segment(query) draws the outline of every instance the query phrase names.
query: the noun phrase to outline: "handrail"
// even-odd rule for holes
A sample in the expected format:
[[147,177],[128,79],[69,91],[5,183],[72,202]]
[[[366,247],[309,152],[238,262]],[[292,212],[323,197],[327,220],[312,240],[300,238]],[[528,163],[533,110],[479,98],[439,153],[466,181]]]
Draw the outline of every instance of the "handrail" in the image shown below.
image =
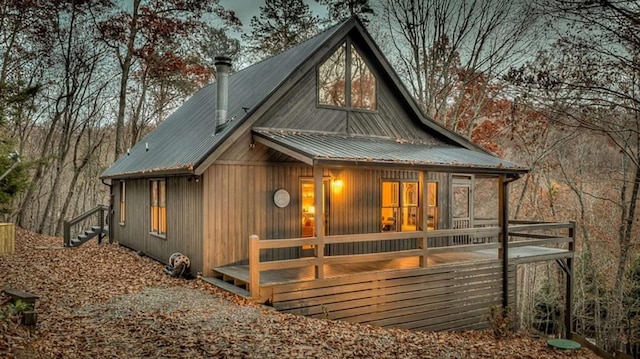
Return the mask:
[[[260,240],[256,234],[249,237],[249,289],[252,297],[259,297],[260,272],[267,270],[315,266],[316,278],[322,278],[322,265],[327,264],[340,264],[408,257],[420,257],[423,264],[427,263],[427,255],[448,252],[459,252],[478,248],[487,249],[502,248],[502,243],[465,244],[434,248],[421,247],[417,249],[389,251],[389,252],[326,256],[318,255],[314,257],[260,262],[260,250],[293,247],[314,246],[317,252],[321,251],[325,244],[372,242],[386,240],[398,240],[414,238],[423,240],[419,243],[426,243],[423,239],[451,236],[467,235],[478,236],[498,236],[501,232],[500,227],[491,226],[485,227],[421,231],[373,233],[325,236],[320,240],[316,237],[310,237],[286,239]],[[514,226],[509,225],[509,234],[520,238],[527,237],[533,239],[509,242],[509,246],[544,245],[558,243],[568,243],[568,250],[573,252],[575,239],[575,222],[559,222],[509,221]],[[568,229],[568,236],[536,234],[523,232],[546,230]],[[518,232],[511,232],[512,228]]]
[[[85,220],[90,217],[96,213],[100,212],[99,221],[98,225],[100,226],[99,233],[102,234],[105,223],[104,212],[108,212],[109,207],[101,204],[88,211],[74,218],[63,222],[63,238],[65,247],[71,247],[71,226],[75,225]],[[98,238],[102,239],[102,235]]]

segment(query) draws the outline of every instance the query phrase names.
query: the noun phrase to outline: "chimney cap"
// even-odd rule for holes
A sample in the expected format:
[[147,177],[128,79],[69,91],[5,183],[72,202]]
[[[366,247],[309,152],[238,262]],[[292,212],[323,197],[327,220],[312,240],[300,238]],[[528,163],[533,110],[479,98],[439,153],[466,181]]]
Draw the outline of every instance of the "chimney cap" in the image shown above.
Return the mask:
[[232,59],[228,56],[215,56],[215,64],[216,66],[220,65],[224,65],[231,66],[232,64]]

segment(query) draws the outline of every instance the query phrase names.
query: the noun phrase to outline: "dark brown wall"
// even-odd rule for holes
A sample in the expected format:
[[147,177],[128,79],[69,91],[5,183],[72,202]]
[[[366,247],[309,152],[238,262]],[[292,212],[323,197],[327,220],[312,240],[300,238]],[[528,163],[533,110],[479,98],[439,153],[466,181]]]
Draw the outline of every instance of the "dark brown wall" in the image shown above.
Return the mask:
[[192,271],[194,274],[202,269],[202,244],[201,240],[202,228],[202,184],[186,177],[166,177],[166,192],[167,230],[165,238],[160,238],[149,233],[150,225],[149,179],[136,179],[126,180],[126,220],[124,225],[117,224],[120,218],[120,206],[119,181],[113,181],[114,189],[114,213],[113,238],[121,244],[141,252],[166,264],[170,256],[176,252],[181,252],[190,258]]
[[[210,167],[202,177],[206,200],[204,204],[204,233],[205,241],[204,250],[206,270],[221,266],[246,264],[248,256],[248,237],[255,233],[262,239],[301,238],[300,178],[312,178],[312,167],[298,163],[255,163],[243,165],[238,162],[227,161]],[[418,180],[418,173],[414,171],[327,168],[323,171],[326,178],[340,177],[344,184],[339,191],[331,189],[328,235],[368,233],[380,232],[381,181],[385,179],[397,179]],[[364,253],[415,248],[417,242],[409,240],[335,245],[327,247],[327,254]],[[270,251],[262,254],[263,260],[294,258],[299,255],[298,249],[283,249],[276,251]],[[275,207],[272,194],[279,188],[285,188],[291,194],[291,203],[285,208]],[[265,151],[259,144],[253,149],[259,154]]]
[[344,109],[321,107],[317,106],[316,85],[317,81],[315,69],[302,78],[287,94],[274,105],[256,125],[256,127],[262,127],[295,129],[386,136],[394,138],[419,139],[436,143],[443,143],[431,134],[425,132],[419,124],[420,120],[411,115],[402,104],[404,100],[385,83],[382,76],[373,68],[378,80],[377,99],[377,111],[348,111]]

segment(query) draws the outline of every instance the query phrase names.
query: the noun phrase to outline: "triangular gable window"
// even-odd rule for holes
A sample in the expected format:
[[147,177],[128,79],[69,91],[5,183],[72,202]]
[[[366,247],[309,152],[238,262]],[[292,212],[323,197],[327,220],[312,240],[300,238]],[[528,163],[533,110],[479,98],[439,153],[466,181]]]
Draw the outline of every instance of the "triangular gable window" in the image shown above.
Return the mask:
[[343,43],[318,69],[318,104],[322,106],[341,107],[366,110],[376,110],[376,79],[373,73],[360,54],[352,44]]

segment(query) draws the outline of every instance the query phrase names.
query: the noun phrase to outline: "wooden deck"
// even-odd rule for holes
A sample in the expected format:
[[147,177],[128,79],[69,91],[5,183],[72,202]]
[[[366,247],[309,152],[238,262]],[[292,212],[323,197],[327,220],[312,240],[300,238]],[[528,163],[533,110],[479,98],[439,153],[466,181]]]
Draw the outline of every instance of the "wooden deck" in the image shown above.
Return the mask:
[[[489,307],[514,303],[517,288],[515,272],[517,264],[555,260],[562,260],[561,266],[570,271],[574,240],[574,223],[544,223],[522,222],[511,225],[507,250],[508,258],[504,261],[502,243],[496,240],[499,228],[474,228],[432,231],[421,237],[419,232],[409,232],[300,238],[276,240],[259,240],[256,235],[249,239],[249,265],[213,268],[214,277],[203,278],[216,286],[261,303],[267,303],[282,312],[319,318],[337,319],[388,327],[424,330],[480,329],[487,326],[486,315]],[[417,238],[418,248],[388,252],[341,255],[324,255],[324,251],[315,250],[315,256],[273,261],[262,261],[259,253],[277,248],[311,246],[322,249],[327,244]],[[430,248],[426,245],[429,238],[449,237],[448,245]]]
[[[324,264],[325,278],[332,278],[369,272],[399,270],[415,268],[419,268],[419,257],[409,257],[360,263],[336,264]],[[519,264],[573,257],[573,252],[565,249],[551,248],[536,246],[524,246],[509,249],[509,264]],[[315,276],[315,271],[313,266],[305,267],[263,271],[260,276],[260,286],[265,287],[314,280]],[[498,259],[498,249],[482,249],[468,252],[454,252],[433,254],[428,257],[428,266],[433,266],[488,261]],[[224,276],[226,281],[231,278],[235,279],[237,284],[241,286],[250,282],[249,273],[249,265],[219,267],[214,269],[220,277]],[[203,278],[207,281],[212,282],[212,278]]]

